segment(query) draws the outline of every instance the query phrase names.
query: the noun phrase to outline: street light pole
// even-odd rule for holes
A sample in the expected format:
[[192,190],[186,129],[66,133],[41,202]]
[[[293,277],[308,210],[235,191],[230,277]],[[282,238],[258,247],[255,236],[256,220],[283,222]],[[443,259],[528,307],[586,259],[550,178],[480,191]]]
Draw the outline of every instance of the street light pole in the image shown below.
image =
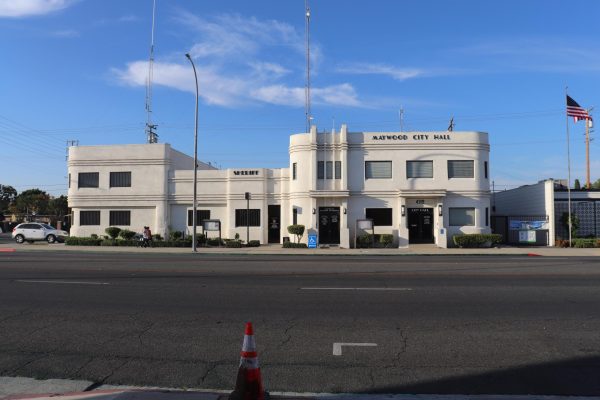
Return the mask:
[[193,186],[193,214],[192,218],[193,222],[193,235],[192,248],[194,253],[197,252],[197,240],[196,236],[197,224],[197,169],[198,165],[197,158],[197,146],[198,124],[198,101],[199,97],[198,90],[198,82],[196,70],[195,66],[191,57],[189,53],[184,54],[190,62],[193,68],[195,80],[196,95],[195,112],[195,122],[194,145],[194,163]]

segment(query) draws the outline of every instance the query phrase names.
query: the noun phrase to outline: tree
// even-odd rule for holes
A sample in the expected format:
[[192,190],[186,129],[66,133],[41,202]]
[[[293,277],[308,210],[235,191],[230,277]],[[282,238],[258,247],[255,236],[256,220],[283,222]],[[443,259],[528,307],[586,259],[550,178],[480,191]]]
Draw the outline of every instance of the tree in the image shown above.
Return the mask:
[[595,189],[600,189],[600,179],[596,180],[592,185],[592,188]]
[[[579,227],[580,223],[579,219],[577,215],[573,213],[571,213],[571,235],[573,238],[577,237],[577,231]],[[563,225],[568,234],[569,226],[569,214],[566,212],[564,212],[561,217],[561,221]]]
[[305,226],[303,225],[291,225],[287,227],[288,233],[296,235],[297,241],[297,243],[300,243],[300,241],[303,235],[305,230]]
[[579,179],[575,179],[574,184],[574,188],[575,190],[579,190],[581,189],[581,185]]
[[30,189],[20,193],[20,194],[16,196],[14,203],[11,208],[12,212],[21,213],[43,215],[47,213],[50,198],[49,194],[39,189]]
[[59,219],[69,214],[68,201],[67,196],[61,195],[61,196],[50,199],[48,206],[48,213],[53,216]]
[[17,192],[12,186],[0,184],[0,212],[8,210],[10,205],[14,202],[17,196]]

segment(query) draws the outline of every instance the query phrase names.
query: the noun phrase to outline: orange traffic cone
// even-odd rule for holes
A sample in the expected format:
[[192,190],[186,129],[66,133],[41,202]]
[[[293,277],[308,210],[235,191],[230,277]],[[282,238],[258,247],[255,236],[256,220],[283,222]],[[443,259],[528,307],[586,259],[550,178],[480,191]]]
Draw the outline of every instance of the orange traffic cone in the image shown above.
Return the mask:
[[246,323],[245,334],[241,354],[240,364],[238,372],[234,391],[229,395],[229,400],[264,400],[268,399],[268,395],[263,388],[261,375],[257,356],[255,340],[254,341],[252,322]]

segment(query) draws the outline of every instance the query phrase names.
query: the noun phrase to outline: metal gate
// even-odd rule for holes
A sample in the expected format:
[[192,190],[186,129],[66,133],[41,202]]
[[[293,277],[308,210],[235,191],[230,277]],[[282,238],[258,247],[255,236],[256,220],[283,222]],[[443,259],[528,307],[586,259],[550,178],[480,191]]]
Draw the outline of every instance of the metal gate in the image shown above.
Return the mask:
[[549,228],[548,230],[549,217],[545,216],[492,216],[491,221],[491,228],[493,233],[501,234],[504,244],[518,245],[545,246],[549,246]]

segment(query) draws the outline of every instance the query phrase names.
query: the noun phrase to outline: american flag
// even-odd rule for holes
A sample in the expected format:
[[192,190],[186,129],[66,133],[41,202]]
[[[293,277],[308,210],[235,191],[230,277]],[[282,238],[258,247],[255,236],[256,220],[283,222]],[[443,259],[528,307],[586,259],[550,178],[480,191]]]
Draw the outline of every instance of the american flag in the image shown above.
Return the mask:
[[589,114],[587,110],[580,106],[577,102],[567,95],[566,97],[567,107],[567,116],[573,116],[575,122],[582,120],[592,120],[592,118]]

